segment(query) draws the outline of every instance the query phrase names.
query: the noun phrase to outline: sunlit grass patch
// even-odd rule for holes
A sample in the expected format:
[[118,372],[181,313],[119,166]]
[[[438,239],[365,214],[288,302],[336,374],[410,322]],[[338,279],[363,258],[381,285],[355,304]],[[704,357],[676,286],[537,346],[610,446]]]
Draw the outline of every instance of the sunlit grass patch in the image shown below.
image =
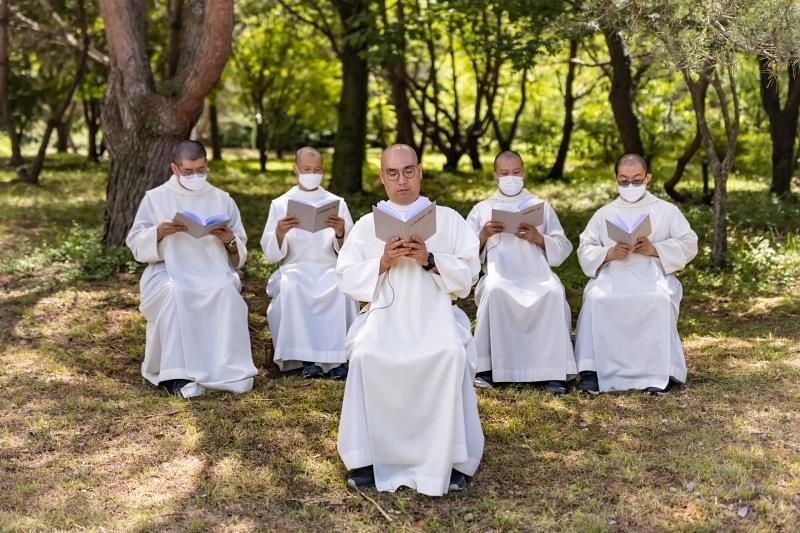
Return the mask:
[[[242,212],[249,237],[250,261],[242,273],[255,360],[261,369],[252,392],[242,396],[214,393],[189,401],[176,399],[144,382],[139,370],[144,350],[144,322],[138,310],[138,280],[142,267],[133,263],[125,249],[110,253],[99,247],[104,188],[102,167],[67,162],[45,174],[42,188],[11,187],[0,191],[0,320],[0,530],[231,531],[275,530],[335,531],[530,531],[793,530],[800,506],[800,298],[798,287],[800,209],[796,201],[771,198],[765,177],[734,174],[730,183],[730,267],[720,272],[709,267],[710,207],[696,203],[681,206],[701,238],[701,254],[680,276],[685,292],[679,325],[690,370],[687,385],[660,399],[637,393],[555,397],[525,384],[477,391],[486,444],[483,461],[467,492],[440,498],[425,498],[405,489],[393,494],[348,490],[335,445],[344,384],[303,380],[295,373],[281,375],[268,363],[265,282],[276,266],[264,263],[259,243],[270,201],[294,183],[290,159],[270,159],[265,174],[252,159],[212,163],[210,180],[231,191]],[[593,210],[612,198],[614,189],[608,169],[578,165],[567,183],[530,179],[530,189],[553,204],[574,245]],[[474,202],[494,192],[489,166],[481,173],[440,171],[442,160],[426,156],[423,192],[466,215]],[[364,192],[347,199],[355,218],[384,195],[377,177],[377,151],[369,152]],[[565,285],[575,317],[586,281],[573,254],[557,272]],[[690,173],[682,185],[699,197],[699,176]],[[474,302],[468,298],[458,303],[473,318]]]

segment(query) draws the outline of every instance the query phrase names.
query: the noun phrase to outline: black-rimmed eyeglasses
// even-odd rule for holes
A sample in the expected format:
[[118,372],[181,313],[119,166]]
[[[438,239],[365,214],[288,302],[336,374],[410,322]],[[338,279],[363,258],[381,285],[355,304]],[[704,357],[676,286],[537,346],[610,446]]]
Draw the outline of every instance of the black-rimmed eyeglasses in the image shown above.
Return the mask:
[[407,179],[413,179],[416,175],[416,171],[419,165],[409,165],[400,170],[391,168],[383,170],[383,174],[388,180],[393,182],[398,180],[401,174]]

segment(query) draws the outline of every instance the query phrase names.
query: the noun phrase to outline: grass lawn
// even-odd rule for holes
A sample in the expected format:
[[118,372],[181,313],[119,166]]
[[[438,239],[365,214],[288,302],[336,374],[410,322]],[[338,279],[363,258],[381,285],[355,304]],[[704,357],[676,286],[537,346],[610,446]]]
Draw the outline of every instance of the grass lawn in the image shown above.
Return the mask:
[[[96,242],[102,227],[105,170],[71,156],[52,158],[38,187],[0,185],[0,531],[65,530],[116,531],[387,531],[529,531],[796,530],[800,514],[800,211],[797,196],[780,201],[769,196],[767,178],[745,169],[730,179],[729,269],[720,273],[709,268],[711,209],[698,203],[681,207],[702,239],[700,256],[680,275],[685,291],[679,327],[690,368],[687,386],[661,398],[637,393],[555,397],[527,385],[479,391],[480,412],[486,439],[484,459],[468,490],[436,499],[403,489],[393,494],[347,489],[335,445],[343,384],[278,375],[269,358],[264,285],[272,269],[264,264],[258,243],[270,200],[293,183],[289,162],[272,160],[265,175],[249,159],[212,164],[211,181],[234,194],[249,232],[250,261],[242,273],[256,363],[260,370],[252,393],[240,396],[212,393],[192,401],[178,400],[144,383],[139,372],[144,346],[144,323],[138,311],[138,278],[141,271],[124,250],[103,251]],[[553,203],[573,244],[593,211],[614,196],[609,168],[576,167],[569,182],[555,184],[529,179],[528,187]],[[493,189],[488,175],[427,172],[422,192],[464,213]],[[574,255],[557,271],[565,285],[576,318],[585,281]],[[363,194],[348,200],[356,218],[383,194],[371,171]],[[702,184],[691,174],[683,185],[698,197]],[[656,193],[671,168],[656,168]],[[474,318],[474,302],[462,299],[460,305]],[[0,168],[0,183],[11,180],[12,170]]]

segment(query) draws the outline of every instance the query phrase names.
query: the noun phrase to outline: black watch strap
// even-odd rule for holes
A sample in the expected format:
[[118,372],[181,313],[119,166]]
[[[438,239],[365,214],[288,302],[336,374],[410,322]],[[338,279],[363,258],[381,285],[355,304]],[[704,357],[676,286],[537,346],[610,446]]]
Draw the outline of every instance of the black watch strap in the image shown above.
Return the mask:
[[432,270],[436,266],[433,253],[429,252],[428,256],[428,260],[427,264],[423,266],[424,270],[428,271]]

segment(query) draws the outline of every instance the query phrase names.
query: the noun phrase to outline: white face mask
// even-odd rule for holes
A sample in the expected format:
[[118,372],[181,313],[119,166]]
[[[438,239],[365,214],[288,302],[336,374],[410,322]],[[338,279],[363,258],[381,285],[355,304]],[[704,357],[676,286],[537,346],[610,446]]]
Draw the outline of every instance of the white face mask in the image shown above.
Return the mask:
[[321,174],[299,174],[298,179],[300,184],[304,189],[311,190],[316,189],[320,184],[322,180],[323,175]]
[[179,176],[180,183],[187,189],[194,191],[201,190],[206,185],[208,173],[200,173],[189,176]]
[[642,184],[638,186],[632,185],[625,187],[618,186],[618,191],[620,196],[626,201],[630,203],[634,203],[641,199],[644,195],[646,191],[646,184]]
[[523,177],[508,175],[507,176],[498,176],[498,186],[501,193],[507,196],[515,196],[519,194],[523,187]]

